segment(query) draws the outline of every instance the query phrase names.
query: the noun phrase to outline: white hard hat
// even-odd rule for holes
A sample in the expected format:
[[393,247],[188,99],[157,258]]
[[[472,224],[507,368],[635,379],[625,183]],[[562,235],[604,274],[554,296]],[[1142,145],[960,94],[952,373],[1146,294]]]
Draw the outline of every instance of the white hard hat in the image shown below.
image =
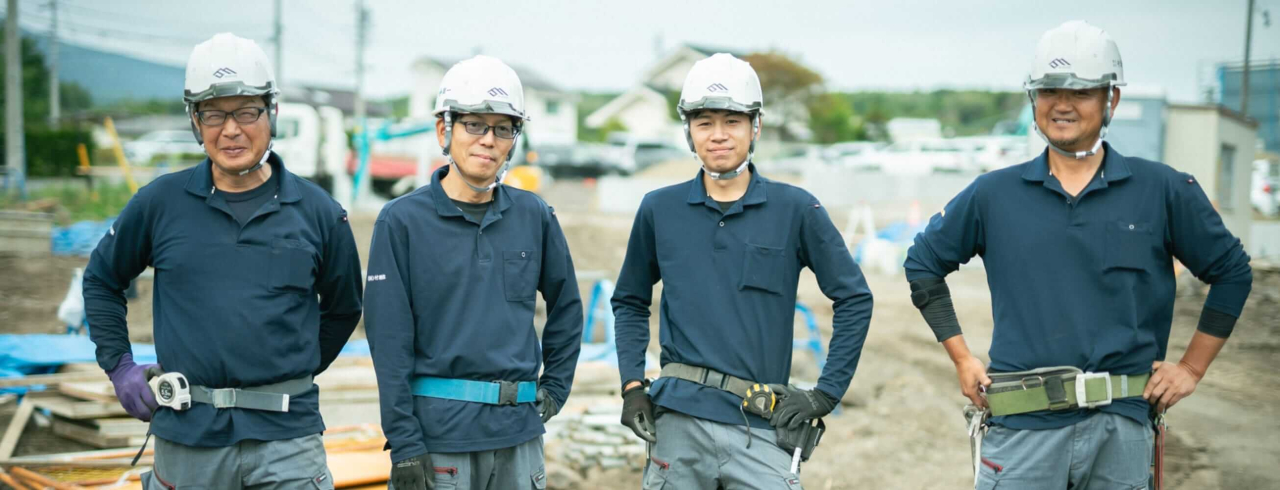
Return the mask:
[[678,110],[683,120],[690,112],[703,109],[712,109],[751,113],[759,113],[763,108],[763,99],[761,87],[757,74],[747,62],[725,53],[719,53],[695,63],[686,77],[681,93]]
[[1111,121],[1112,88],[1125,85],[1122,60],[1116,43],[1105,31],[1084,21],[1069,21],[1045,33],[1039,41],[1033,67],[1024,85],[1033,106],[1033,115],[1036,101],[1036,91],[1042,89],[1057,89],[1080,90],[1106,87],[1106,97],[1099,137],[1090,150],[1071,152],[1062,149],[1053,144],[1033,120],[1033,128],[1053,151],[1075,158],[1081,159],[1094,155],[1101,147]]
[[[276,132],[276,106],[279,93],[273,72],[266,54],[253,40],[242,38],[231,33],[220,33],[194,47],[187,64],[185,80],[184,99],[189,113],[193,113],[200,102],[215,98],[233,96],[263,96],[267,104],[272,137]],[[198,142],[203,143],[198,129],[193,120],[192,128]]]
[[684,130],[690,150],[696,153],[690,127],[689,114],[699,110],[721,110],[747,113],[752,116],[752,133],[748,156],[734,171],[719,173],[710,170],[703,166],[703,171],[714,179],[725,180],[735,178],[743,172],[751,162],[754,151],[755,140],[760,124],[760,118],[763,112],[763,96],[759,78],[749,63],[726,53],[718,53],[695,63],[686,77],[677,107],[679,115],[684,122]]
[[1038,44],[1034,64],[1024,87],[1029,90],[1044,88],[1083,89],[1124,85],[1123,63],[1116,43],[1104,30],[1083,21],[1069,21],[1045,33]]
[[515,71],[498,59],[482,55],[478,55],[472,58],[459,62],[448,70],[441,81],[441,87],[436,99],[434,114],[440,116],[448,112],[471,113],[489,113],[504,114],[524,120],[528,120],[525,110],[522,85]]

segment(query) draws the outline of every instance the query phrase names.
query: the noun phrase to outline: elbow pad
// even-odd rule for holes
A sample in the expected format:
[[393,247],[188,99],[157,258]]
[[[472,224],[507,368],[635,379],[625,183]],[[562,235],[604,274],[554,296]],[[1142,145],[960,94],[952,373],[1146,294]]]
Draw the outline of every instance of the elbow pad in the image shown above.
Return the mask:
[[1213,337],[1225,339],[1229,337],[1238,319],[1230,315],[1205,306],[1202,311],[1197,328],[1197,330]]
[[931,277],[919,279],[910,283],[912,302],[921,312],[926,322],[933,331],[938,343],[962,333],[950,295],[949,289],[942,278]]

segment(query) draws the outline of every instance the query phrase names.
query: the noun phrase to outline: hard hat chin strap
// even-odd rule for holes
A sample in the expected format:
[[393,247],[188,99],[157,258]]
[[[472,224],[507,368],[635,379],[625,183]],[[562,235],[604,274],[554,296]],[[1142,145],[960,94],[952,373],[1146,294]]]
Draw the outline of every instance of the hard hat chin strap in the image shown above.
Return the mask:
[[[1111,103],[1113,99],[1113,87],[1108,86],[1106,102],[1104,108],[1104,115],[1099,135],[1093,146],[1089,150],[1072,152],[1063,149],[1055,145],[1041,130],[1033,118],[1033,125],[1036,133],[1045,141],[1049,148],[1059,154],[1080,160],[1096,155],[1101,148],[1105,137],[1107,135],[1112,116],[1111,111]],[[1035,100],[1032,96],[1033,106],[1033,115],[1035,112]]]
[[452,112],[444,112],[443,117],[445,128],[445,143],[442,149],[443,155],[447,157],[449,163],[458,174],[459,179],[469,188],[474,192],[478,193],[482,193],[490,191],[496,188],[504,179],[510,164],[510,152],[507,160],[500,169],[496,176],[494,181],[488,185],[483,187],[472,185],[463,175],[458,165],[451,155],[452,123]]
[[[753,118],[752,139],[749,148],[749,152],[747,157],[734,171],[720,173],[711,171],[703,162],[702,169],[705,174],[716,180],[732,180],[744,172],[753,161],[754,148],[760,125],[760,117],[758,112]],[[686,122],[686,135],[690,131]],[[690,138],[690,144],[692,148],[691,136]]]
[[273,142],[269,144],[268,149],[266,150],[261,158],[257,164],[247,169],[237,173],[238,176],[243,176],[253,172],[257,171],[262,168],[269,157],[273,146]]

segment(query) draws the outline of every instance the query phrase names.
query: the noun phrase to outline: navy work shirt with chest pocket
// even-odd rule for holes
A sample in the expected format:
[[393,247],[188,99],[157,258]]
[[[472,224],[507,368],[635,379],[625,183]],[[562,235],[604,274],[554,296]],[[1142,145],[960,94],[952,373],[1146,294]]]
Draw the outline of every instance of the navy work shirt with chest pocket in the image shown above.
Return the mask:
[[[545,430],[533,403],[503,406],[412,395],[410,381],[421,376],[479,381],[537,381],[562,407],[571,390],[583,327],[583,311],[568,246],[553,209],[533,193],[501,185],[494,189],[492,204],[479,223],[459,209],[446,194],[440,181],[452,168],[447,165],[434,172],[431,183],[385,205],[375,225],[368,268],[366,326],[379,386],[382,423],[395,462],[427,452],[472,452],[512,447],[540,436]],[[547,305],[547,317],[540,342],[534,324],[536,294],[540,291]]]
[[[1099,172],[1075,198],[1069,195],[1049,172],[1046,152],[1030,162],[981,175],[934,217],[909,250],[905,265],[908,282],[927,277],[944,277],[974,256],[982,256],[992,297],[994,327],[990,371],[1010,372],[1055,366],[1073,366],[1092,373],[1139,374],[1150,372],[1153,361],[1165,359],[1172,320],[1175,285],[1172,258],[1180,260],[1196,277],[1213,285],[1204,306],[1238,318],[1252,286],[1249,258],[1238,239],[1230,233],[1194,178],[1162,164],[1123,156],[1104,143],[1105,158]],[[1077,410],[996,417],[993,422],[1016,429],[1048,429],[1073,425],[1096,411]],[[1117,400],[1100,411],[1121,414],[1145,424],[1149,404],[1139,397]]]
[[[842,238],[818,200],[802,189],[761,177],[752,163],[748,190],[738,202],[724,212],[706,193],[701,170],[693,180],[654,191],[645,196],[635,218],[623,265],[612,301],[616,317],[616,334],[621,381],[643,380],[653,286],[662,281],[659,334],[662,364],[676,362],[708,368],[755,382],[788,384],[792,360],[797,288],[802,267],[812,270],[823,293],[834,302],[833,332],[825,365],[816,388],[839,400],[851,383],[867,333],[872,311],[872,294]],[[657,405],[700,418],[728,424],[770,428],[765,418],[741,412],[742,396],[679,379],[659,377],[649,392]]]
[[[85,308],[100,367],[107,371],[115,367],[121,355],[130,351],[123,291],[148,265],[155,269],[153,296],[153,333],[159,362],[165,371],[182,373],[191,384],[213,388],[241,388],[276,383],[320,373],[336,358],[360,319],[362,292],[360,262],[345,211],[319,187],[288,172],[274,152],[267,159],[274,173],[270,181],[278,183],[266,202],[242,226],[221,192],[215,192],[209,159],[195,167],[159,177],[132,198],[93,253],[84,278]],[[290,399],[288,413],[216,407],[198,402],[186,411],[160,409],[150,425],[158,437],[189,446],[225,447],[243,440],[284,440],[318,433],[325,429],[318,408],[318,387]]]

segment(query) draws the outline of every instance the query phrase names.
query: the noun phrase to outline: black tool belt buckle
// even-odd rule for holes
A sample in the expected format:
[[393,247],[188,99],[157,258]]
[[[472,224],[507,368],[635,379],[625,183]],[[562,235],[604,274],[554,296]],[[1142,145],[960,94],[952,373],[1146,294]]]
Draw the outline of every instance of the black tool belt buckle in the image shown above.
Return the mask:
[[499,397],[497,405],[501,406],[508,405],[513,406],[517,405],[518,387],[516,382],[507,381],[495,381],[495,383],[499,384]]
[[702,384],[720,389],[724,389],[724,386],[727,380],[726,375],[722,373],[708,369],[704,371]]
[[[1024,387],[1029,389],[1037,386],[1042,385],[1048,402],[1049,410],[1054,411],[1058,411],[1068,409],[1073,407],[1068,400],[1064,384],[1064,375],[1043,375],[1023,378]],[[1038,379],[1038,383],[1032,382],[1033,379]]]

